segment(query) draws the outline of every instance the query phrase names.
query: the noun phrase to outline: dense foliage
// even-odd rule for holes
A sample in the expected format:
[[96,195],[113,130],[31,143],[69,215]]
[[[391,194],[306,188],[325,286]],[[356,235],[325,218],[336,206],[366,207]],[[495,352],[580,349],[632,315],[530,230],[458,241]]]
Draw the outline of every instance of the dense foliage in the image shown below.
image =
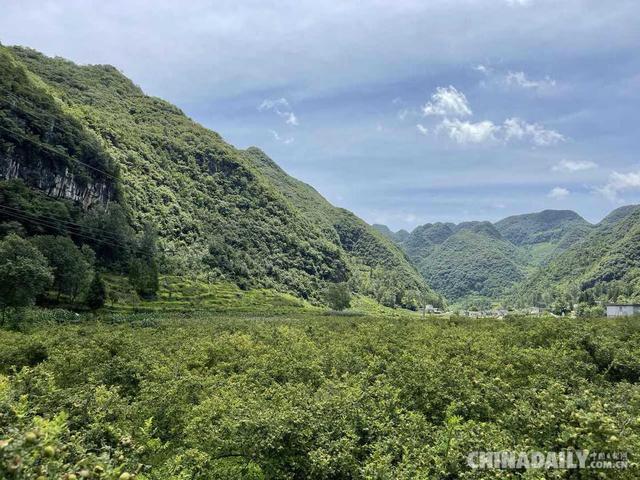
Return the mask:
[[[64,315],[36,311],[41,323],[25,332],[0,331],[0,442],[0,477],[31,479],[36,468],[50,479],[99,467],[109,473],[99,478],[115,479],[123,472],[137,472],[137,479],[388,478],[511,478],[509,472],[471,470],[465,462],[469,451],[586,449],[605,452],[628,451],[633,462],[640,453],[640,324],[637,319],[611,320],[528,319],[490,320],[423,320],[418,316],[396,318],[304,316],[298,318],[201,316],[98,316],[100,322],[60,323]],[[637,479],[637,471],[548,471],[512,472],[516,478]]]
[[503,237],[490,222],[466,222],[458,225],[447,223],[426,224],[416,228],[400,244],[426,280],[435,290],[445,296],[448,300],[462,305],[479,306],[487,304],[500,297],[505,290],[523,277],[526,268],[525,255],[514,245]]
[[[51,94],[51,88],[31,73],[4,48],[0,46],[0,170],[1,174],[25,179],[28,183],[56,196],[70,194],[82,201],[91,201],[91,195],[105,201],[116,197],[115,177],[118,173],[114,162],[97,137],[84,126],[81,121],[67,111]],[[61,188],[67,180],[65,187]]]
[[7,313],[16,314],[19,309],[32,305],[35,301],[37,296],[44,292],[53,281],[52,271],[45,257],[37,248],[27,241],[14,234],[10,234],[0,242],[0,327],[7,321]]
[[325,299],[330,308],[336,311],[341,311],[350,307],[351,303],[351,297],[347,283],[340,283],[338,284],[332,284],[328,286],[325,292]]
[[411,265],[401,250],[388,238],[376,228],[370,226],[350,212],[333,206],[310,186],[288,175],[258,148],[249,148],[244,154],[256,167],[311,223],[319,227],[330,240],[346,252],[346,260],[351,274],[350,285],[354,291],[369,295],[389,306],[397,305],[414,309],[427,303],[442,305],[444,301],[426,286],[417,271]]
[[[508,217],[494,224],[487,222],[467,222],[457,225],[450,223],[425,224],[416,228],[407,236],[391,232],[383,226],[377,226],[378,230],[399,244],[431,286],[457,305],[472,308],[487,308],[496,303],[524,306],[531,305],[549,306],[557,300],[573,305],[578,299],[565,298],[566,288],[559,294],[553,294],[554,281],[546,282],[544,288],[530,289],[531,283],[539,283],[536,278],[542,277],[549,264],[565,263],[563,253],[595,238],[592,233],[596,228],[574,212],[561,210],[546,210],[542,212]],[[603,221],[602,225],[611,224],[635,210],[634,206],[619,208]],[[543,303],[541,290],[545,290],[545,299]],[[566,270],[567,274],[572,268],[569,263]],[[600,278],[593,285],[603,282]],[[592,302],[584,307],[596,305]]]
[[503,219],[495,223],[496,228],[504,238],[516,245],[529,245],[550,242],[556,243],[562,239],[569,231],[576,229],[588,230],[591,226],[588,222],[575,212],[568,210],[545,210],[541,212],[512,216]]
[[514,289],[512,296],[514,301],[529,302],[545,305],[560,301],[572,304],[578,302],[594,306],[598,301],[623,302],[640,300],[640,210],[633,207],[625,207],[614,212],[593,228],[590,234],[567,250]]
[[[374,296],[368,284],[375,268],[392,273],[397,283],[387,298],[405,307],[416,308],[415,295],[403,295],[404,290],[428,292],[428,287],[396,246],[352,214],[335,208],[309,187],[290,178],[259,150],[240,151],[225,142],[219,135],[196,124],[175,107],[159,99],[149,97],[112,66],[79,66],[60,58],[48,58],[30,49],[0,47],[4,69],[0,70],[0,88],[3,84],[15,99],[0,110],[0,121],[32,138],[19,142],[8,132],[0,130],[0,177],[21,179],[28,187],[0,211],[3,230],[16,220],[32,233],[62,234],[93,247],[101,266],[129,274],[141,296],[148,296],[148,286],[138,281],[141,273],[206,272],[219,281],[232,280],[244,288],[274,288],[319,301],[327,283],[347,281],[358,292]],[[153,263],[136,254],[136,235],[142,236],[146,224],[154,225],[159,235],[158,257]],[[13,193],[21,188],[16,181],[0,189]],[[27,149],[37,140],[40,150]],[[106,209],[87,198],[109,205]],[[84,171],[83,181],[75,178]],[[39,117],[29,114],[34,109]]]
[[454,300],[476,296],[492,298],[499,298],[504,291],[515,282],[523,278],[523,266],[516,247],[500,238],[496,238],[476,229],[460,229],[435,248],[430,255],[419,263],[419,270],[433,287],[447,298]]
[[59,299],[62,294],[69,296],[73,302],[80,292],[88,286],[92,276],[92,251],[86,250],[82,252],[73,242],[70,238],[61,236],[37,236],[31,240],[46,259],[53,272],[53,287]]

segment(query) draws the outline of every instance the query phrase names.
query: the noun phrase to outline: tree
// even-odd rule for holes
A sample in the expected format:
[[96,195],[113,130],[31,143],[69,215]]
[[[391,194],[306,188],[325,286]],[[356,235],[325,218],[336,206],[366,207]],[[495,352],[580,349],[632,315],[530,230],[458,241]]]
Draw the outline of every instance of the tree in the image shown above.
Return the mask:
[[247,280],[250,275],[247,263],[249,259],[244,252],[235,249],[227,243],[224,237],[217,235],[210,239],[208,247],[208,252],[203,258],[203,263],[217,274],[228,276],[236,280]]
[[96,239],[94,240],[86,240],[95,252],[100,264],[105,265],[125,272],[131,257],[131,248],[133,241],[133,231],[129,224],[127,216],[122,206],[117,203],[111,203],[108,208],[96,207],[88,210],[81,221],[86,236]]
[[96,272],[91,283],[87,292],[86,303],[88,307],[92,310],[96,310],[103,307],[106,301],[107,293],[105,285],[99,272]]
[[31,241],[47,259],[53,270],[54,278],[53,286],[58,293],[58,300],[62,294],[68,295],[73,302],[77,296],[88,284],[91,278],[91,270],[90,265],[82,251],[77,247],[69,237],[47,235],[34,237]]
[[37,248],[27,241],[14,234],[10,234],[0,242],[0,308],[2,312],[2,321],[4,325],[7,310],[12,309],[17,312],[21,308],[31,305],[35,302],[36,297],[45,291],[53,281],[53,275],[45,257]]
[[340,311],[350,307],[351,295],[347,285],[348,284],[344,283],[335,283],[328,286],[325,292],[325,299],[330,308],[334,310]]
[[2,238],[12,233],[13,233],[21,237],[26,237],[26,231],[22,224],[16,221],[8,221],[0,223],[0,238]]
[[157,235],[151,226],[145,225],[137,250],[137,256],[129,263],[129,281],[141,297],[146,298],[155,298],[157,292],[159,288],[159,273],[156,259],[157,251]]
[[563,316],[571,312],[571,306],[569,302],[561,298],[559,298],[552,304],[551,309],[552,313],[559,316]]
[[593,318],[602,317],[606,315],[605,311],[603,307],[599,305],[591,305],[587,303],[579,303],[577,307],[576,312],[577,317],[582,318]]

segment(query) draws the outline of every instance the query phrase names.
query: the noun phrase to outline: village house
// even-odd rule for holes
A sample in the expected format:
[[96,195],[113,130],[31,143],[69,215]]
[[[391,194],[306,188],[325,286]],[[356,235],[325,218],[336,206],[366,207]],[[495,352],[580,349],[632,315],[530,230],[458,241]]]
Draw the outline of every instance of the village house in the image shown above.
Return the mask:
[[616,317],[625,316],[640,315],[640,304],[622,304],[613,303],[609,304],[606,304],[606,317]]

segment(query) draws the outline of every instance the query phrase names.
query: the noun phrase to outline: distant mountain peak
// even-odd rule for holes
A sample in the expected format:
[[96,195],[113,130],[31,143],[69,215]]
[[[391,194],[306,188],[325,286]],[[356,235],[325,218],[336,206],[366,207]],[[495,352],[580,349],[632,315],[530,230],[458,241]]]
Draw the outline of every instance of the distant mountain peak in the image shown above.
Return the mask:
[[573,228],[577,225],[582,227],[591,225],[587,221],[574,211],[570,210],[544,210],[539,212],[511,216],[499,221],[495,223],[497,230],[507,239],[516,245],[535,244],[553,241],[557,241]]
[[618,208],[609,213],[604,219],[602,219],[599,225],[610,224],[616,223],[624,219],[628,216],[637,211],[640,210],[640,205],[627,205]]

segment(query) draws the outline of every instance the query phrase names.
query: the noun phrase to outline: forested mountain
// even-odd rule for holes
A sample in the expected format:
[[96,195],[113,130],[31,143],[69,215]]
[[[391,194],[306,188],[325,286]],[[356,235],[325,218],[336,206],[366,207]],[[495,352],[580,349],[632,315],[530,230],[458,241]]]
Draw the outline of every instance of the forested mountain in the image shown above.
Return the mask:
[[[195,123],[173,105],[147,95],[112,66],[79,66],[61,58],[49,58],[27,48],[0,46],[0,237],[12,232],[22,236],[55,235],[71,238],[77,246],[89,246],[101,268],[128,275],[135,264],[154,256],[151,268],[173,274],[204,273],[212,280],[231,280],[243,288],[273,288],[317,301],[327,284],[347,282],[350,288],[390,306],[415,307],[425,301],[441,304],[439,294],[458,304],[485,304],[503,299],[523,304],[637,298],[639,289],[640,206],[619,207],[594,227],[573,211],[551,210],[509,217],[497,222],[434,223],[392,233],[385,225],[369,226],[350,212],[333,206],[311,187],[291,177],[258,148],[239,150],[225,142],[218,134]],[[35,245],[48,245],[52,240],[40,239]]]
[[566,210],[545,210],[541,212],[512,216],[496,222],[495,226],[505,239],[522,248],[528,257],[527,263],[531,266],[543,265],[586,236],[592,230],[592,225],[575,212]]
[[441,243],[433,246],[429,254],[418,263],[418,269],[436,290],[452,301],[477,302],[481,305],[487,303],[482,299],[497,298],[511,285],[524,277],[524,266],[519,254],[517,247],[502,238],[495,228],[488,222],[457,226],[451,235]]
[[640,205],[628,205],[617,208],[613,211],[602,220],[599,225],[610,224],[615,223],[626,218],[627,217],[640,209]]
[[289,177],[258,149],[238,150],[224,141],[218,134],[195,123],[173,105],[148,95],[113,67],[101,65],[81,66],[60,58],[49,58],[30,49],[0,47],[0,217],[3,230],[24,228],[29,233],[52,233],[69,235],[78,243],[90,243],[105,266],[123,270],[136,250],[127,238],[140,235],[149,224],[157,230],[160,269],[171,273],[208,272],[211,278],[229,279],[244,287],[269,287],[291,292],[305,298],[317,298],[327,283],[349,281],[353,289],[393,305],[416,306],[418,297],[431,294],[426,284],[396,246],[350,212],[334,208],[313,189]]
[[581,227],[588,227],[591,225],[575,212],[567,210],[545,210],[541,212],[511,216],[497,222],[495,224],[496,229],[502,234],[502,236],[516,245],[525,245],[536,244],[546,242],[558,242],[568,231],[576,226]]
[[345,250],[350,271],[356,274],[352,277],[354,289],[367,291],[383,304],[390,305],[397,304],[410,305],[417,300],[413,297],[420,291],[427,293],[428,301],[440,304],[441,300],[420,284],[424,281],[402,251],[388,238],[375,227],[370,226],[349,211],[333,206],[312,187],[290,176],[262,151],[252,146],[244,152],[246,158],[250,159],[260,173],[264,175],[310,223],[320,228],[325,236]]
[[451,301],[464,305],[485,306],[502,298],[513,286],[572,246],[581,241],[589,234],[593,226],[573,211],[546,210],[541,212],[509,217],[493,224],[489,222],[438,223],[419,226],[414,229],[405,240],[399,241],[397,235],[389,230],[388,236],[395,239],[428,282]]
[[595,226],[589,234],[581,241],[576,243],[539,270],[513,291],[512,298],[517,301],[548,305],[558,300],[568,303],[574,302],[617,301],[640,300],[640,210],[635,206],[628,206],[616,210]]
[[408,231],[402,229],[396,232],[392,232],[386,225],[378,224],[372,224],[372,227],[379,231],[383,235],[387,238],[397,243],[405,241],[410,235]]

